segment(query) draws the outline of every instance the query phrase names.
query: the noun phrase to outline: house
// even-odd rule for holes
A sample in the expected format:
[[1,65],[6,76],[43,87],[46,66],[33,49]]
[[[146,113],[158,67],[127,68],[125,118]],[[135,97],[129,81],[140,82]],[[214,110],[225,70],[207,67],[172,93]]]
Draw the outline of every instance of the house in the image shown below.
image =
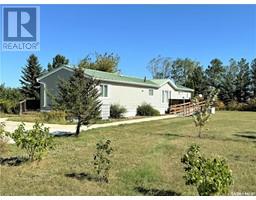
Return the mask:
[[[110,73],[89,69],[85,69],[86,76],[100,80],[101,102],[102,100],[101,116],[104,120],[110,116],[110,104],[119,104],[123,106],[127,109],[125,116],[127,117],[136,115],[137,107],[143,103],[150,103],[155,109],[159,110],[161,114],[165,114],[169,107],[170,100],[180,100],[184,101],[190,99],[194,89],[192,89],[177,85],[169,79],[159,79],[145,80],[147,79],[125,76],[115,73]],[[67,80],[73,73],[75,69],[64,65],[45,74],[38,78],[38,82],[40,83],[40,111],[49,111],[51,108],[51,97],[47,94],[56,95],[58,90],[58,82],[61,78]]]

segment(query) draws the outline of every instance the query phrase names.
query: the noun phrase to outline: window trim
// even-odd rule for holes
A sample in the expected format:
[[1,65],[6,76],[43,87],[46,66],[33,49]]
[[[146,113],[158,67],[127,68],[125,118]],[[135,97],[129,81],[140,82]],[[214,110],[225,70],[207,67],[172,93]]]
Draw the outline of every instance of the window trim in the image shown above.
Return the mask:
[[[154,96],[154,90],[153,89],[149,89],[149,96]],[[152,90],[152,95],[151,93]]]
[[[108,84],[100,84],[100,97],[103,98],[107,98],[109,95],[109,89]],[[105,95],[106,92],[106,97]]]
[[163,89],[162,91],[161,102],[164,103],[164,102],[165,97],[164,99],[165,94],[164,96],[165,93]]

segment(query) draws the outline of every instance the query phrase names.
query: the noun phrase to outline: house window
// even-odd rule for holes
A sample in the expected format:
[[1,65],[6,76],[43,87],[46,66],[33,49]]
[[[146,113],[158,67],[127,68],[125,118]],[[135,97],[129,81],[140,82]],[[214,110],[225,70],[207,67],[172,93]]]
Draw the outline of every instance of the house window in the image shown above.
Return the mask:
[[164,98],[165,94],[164,96],[165,92],[163,90],[162,92],[162,103],[164,103]]
[[169,99],[171,99],[171,91],[169,91]]
[[166,102],[168,102],[168,91],[166,89],[165,94],[166,98],[165,96],[166,99]]
[[100,89],[101,97],[108,97],[108,85],[100,85]]
[[152,92],[154,92],[153,89],[149,89],[149,96],[153,96],[154,93]]

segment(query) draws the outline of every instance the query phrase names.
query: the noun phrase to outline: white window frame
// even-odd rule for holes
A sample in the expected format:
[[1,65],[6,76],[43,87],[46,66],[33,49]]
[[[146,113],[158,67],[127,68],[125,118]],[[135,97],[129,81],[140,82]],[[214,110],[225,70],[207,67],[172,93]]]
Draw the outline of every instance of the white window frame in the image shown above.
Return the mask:
[[168,96],[169,93],[166,89],[165,91],[165,96],[166,102],[167,104],[169,99]]
[[[100,97],[105,98],[107,98],[109,95],[109,88],[107,84],[100,84],[100,93],[101,93]],[[106,96],[104,96],[105,94],[106,91]]]

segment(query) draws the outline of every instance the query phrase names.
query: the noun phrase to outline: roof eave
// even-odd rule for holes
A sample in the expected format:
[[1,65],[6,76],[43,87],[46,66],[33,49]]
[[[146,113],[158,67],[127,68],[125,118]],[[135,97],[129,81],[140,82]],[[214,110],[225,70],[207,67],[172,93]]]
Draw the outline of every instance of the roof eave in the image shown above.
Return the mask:
[[[158,85],[154,85],[139,83],[132,82],[120,81],[106,79],[98,78],[94,78],[99,80],[102,81],[116,83],[120,83],[130,85],[142,86],[152,88],[159,88],[159,87]],[[90,77],[94,77],[92,76],[90,75]]]
[[41,80],[45,78],[58,71],[62,69],[66,69],[66,70],[74,72],[72,71],[75,71],[71,68],[64,65],[62,66],[61,66],[57,68],[52,70],[53,71],[48,72],[45,74],[41,76],[36,79],[38,83],[39,82],[40,84],[40,80]]

